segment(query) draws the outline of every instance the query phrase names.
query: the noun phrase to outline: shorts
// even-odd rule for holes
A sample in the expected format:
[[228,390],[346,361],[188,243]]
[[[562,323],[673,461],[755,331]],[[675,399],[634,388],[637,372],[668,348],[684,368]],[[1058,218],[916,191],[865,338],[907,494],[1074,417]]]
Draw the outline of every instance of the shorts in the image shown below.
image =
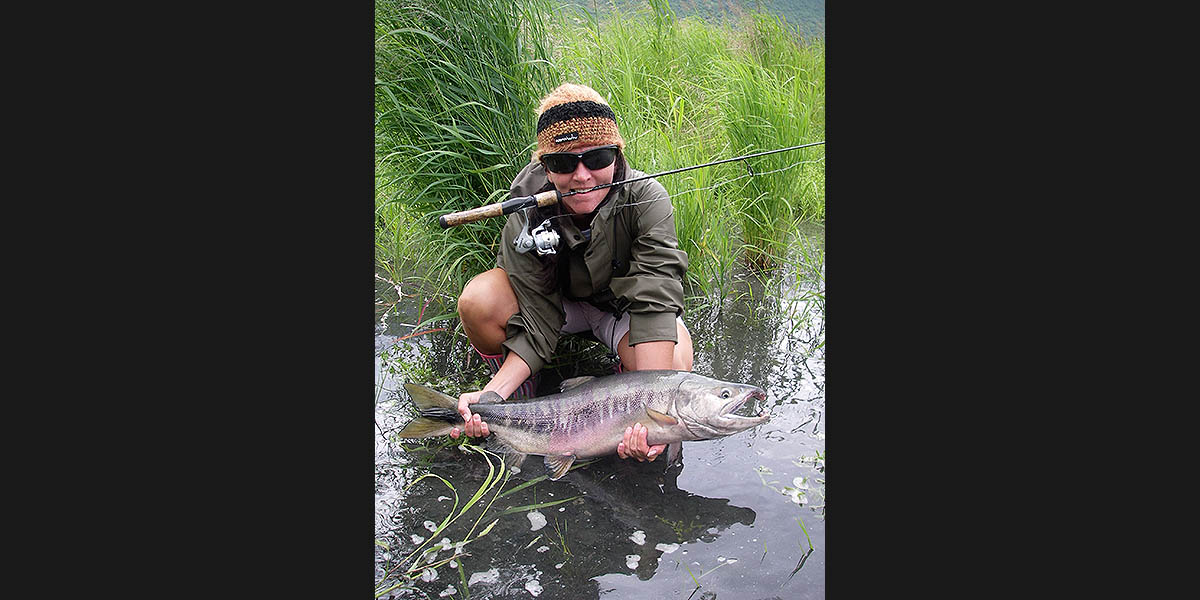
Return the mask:
[[[617,319],[609,312],[599,309],[586,301],[574,301],[564,298],[562,304],[566,319],[560,333],[570,334],[579,333],[590,330],[597,340],[606,345],[612,352],[616,353],[619,342],[628,332],[630,327],[630,316],[628,312],[622,313],[621,318]],[[683,326],[683,320],[677,316],[677,322]]]

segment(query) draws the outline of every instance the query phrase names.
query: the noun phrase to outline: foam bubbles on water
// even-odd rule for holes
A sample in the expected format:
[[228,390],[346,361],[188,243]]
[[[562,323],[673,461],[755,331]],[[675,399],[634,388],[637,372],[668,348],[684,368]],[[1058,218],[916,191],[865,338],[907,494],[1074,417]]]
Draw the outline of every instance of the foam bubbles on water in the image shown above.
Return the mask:
[[415,534],[411,536],[411,540],[413,544],[418,545],[422,544],[425,540],[426,539],[422,537]]
[[468,582],[468,587],[475,585],[477,583],[496,583],[499,578],[499,570],[494,568],[484,572],[476,572],[471,575]]
[[547,522],[545,517],[538,510],[534,510],[526,514],[531,523],[531,531],[535,531],[539,530],[545,526]]
[[640,555],[627,555],[626,558],[628,568],[636,570],[638,566],[640,559]]
[[432,582],[438,578],[438,574],[436,569],[431,568],[427,568],[421,572],[420,579],[425,582]]
[[439,596],[442,597],[450,596],[455,594],[457,590],[453,585],[449,585],[446,589],[439,593]]
[[673,544],[660,543],[655,546],[655,549],[663,552],[667,554],[673,553],[675,551],[680,547],[679,544]]
[[525,589],[530,592],[532,596],[536,597],[542,592],[542,588],[537,580],[529,580],[525,585]]
[[425,528],[431,532],[437,532],[437,525],[432,521],[427,520],[423,524]]
[[544,545],[539,547],[535,550],[539,553],[543,553],[549,550],[549,547]]
[[641,530],[637,530],[628,538],[635,543],[639,545],[644,545],[645,541],[645,532]]

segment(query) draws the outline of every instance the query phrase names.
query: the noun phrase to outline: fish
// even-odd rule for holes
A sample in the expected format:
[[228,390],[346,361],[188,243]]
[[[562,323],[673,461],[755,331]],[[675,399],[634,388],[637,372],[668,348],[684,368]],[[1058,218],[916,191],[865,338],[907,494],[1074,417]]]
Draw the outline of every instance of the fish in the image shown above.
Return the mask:
[[[490,431],[485,448],[505,454],[506,465],[520,465],[528,455],[542,455],[551,480],[563,477],[576,460],[615,454],[627,428],[639,422],[646,427],[648,445],[668,444],[668,465],[679,455],[683,441],[709,440],[731,435],[765,423],[771,418],[766,408],[750,417],[734,413],[752,398],[766,400],[765,390],[752,385],[727,382],[685,371],[647,369],[597,377],[587,376],[564,380],[559,393],[525,402],[506,402],[492,390],[480,395],[480,402],[470,406],[472,413],[480,415]],[[420,413],[397,434],[400,438],[417,439],[446,435],[465,424],[458,410],[458,399],[418,384],[410,383],[403,385]]]

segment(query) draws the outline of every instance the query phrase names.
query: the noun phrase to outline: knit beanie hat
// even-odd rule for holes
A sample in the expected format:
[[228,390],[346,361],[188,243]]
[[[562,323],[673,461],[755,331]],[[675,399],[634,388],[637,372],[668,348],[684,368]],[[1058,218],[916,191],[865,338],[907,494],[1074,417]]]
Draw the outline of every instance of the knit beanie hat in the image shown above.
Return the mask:
[[551,152],[574,151],[578,148],[614,144],[624,150],[625,142],[618,132],[615,115],[603,97],[590,87],[565,82],[546,96],[538,109],[537,136],[537,145],[532,158],[537,162],[543,154]]

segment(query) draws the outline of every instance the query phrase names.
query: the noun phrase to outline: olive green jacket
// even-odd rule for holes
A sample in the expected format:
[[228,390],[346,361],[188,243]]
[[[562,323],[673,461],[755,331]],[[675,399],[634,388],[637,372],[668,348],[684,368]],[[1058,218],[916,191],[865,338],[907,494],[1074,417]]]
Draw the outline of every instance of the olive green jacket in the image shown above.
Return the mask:
[[[535,374],[552,358],[565,320],[562,298],[589,299],[613,312],[630,312],[629,345],[661,340],[677,341],[676,317],[683,315],[683,279],[689,261],[686,252],[679,249],[671,201],[664,187],[652,178],[615,187],[598,208],[591,224],[591,240],[587,242],[570,217],[550,219],[561,237],[556,255],[541,257],[534,251],[518,253],[513,245],[530,213],[534,228],[546,218],[564,213],[560,204],[511,213],[503,230],[497,265],[506,271],[520,308],[507,323],[505,348],[518,354]],[[514,179],[510,192],[512,197],[527,196],[552,188],[540,162],[528,164]],[[645,175],[626,166],[624,180]],[[611,296],[601,293],[611,289]]]

